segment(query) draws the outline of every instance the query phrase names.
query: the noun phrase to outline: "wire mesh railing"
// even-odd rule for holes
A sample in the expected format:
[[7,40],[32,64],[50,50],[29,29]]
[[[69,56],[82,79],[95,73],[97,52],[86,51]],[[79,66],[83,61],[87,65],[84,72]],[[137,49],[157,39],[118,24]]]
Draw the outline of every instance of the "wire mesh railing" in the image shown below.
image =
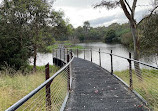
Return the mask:
[[[129,57],[124,57],[113,54],[112,51],[112,49],[110,53],[104,52],[99,49],[100,50],[84,49],[70,49],[75,53],[76,57],[82,58],[97,64],[102,67],[109,71],[109,72],[123,82],[129,89],[130,90],[134,92],[143,102],[144,103],[152,110],[157,111],[158,109],[158,67],[153,66],[143,62],[132,59],[131,54],[132,53],[129,53]],[[114,60],[118,59],[117,60],[117,61]],[[121,69],[120,67],[121,64]]]
[[[53,57],[57,54],[57,55],[61,55],[62,53],[62,57],[60,56],[56,57],[56,60],[54,64],[59,65],[60,65],[61,69],[59,70],[54,74],[52,74],[49,70],[49,64],[46,65],[45,70],[46,77],[46,81],[39,86],[28,94],[28,95],[25,96],[20,100],[7,109],[6,111],[15,111],[13,110],[22,111],[57,111],[62,110],[65,104],[65,102],[68,97],[71,85],[71,62],[73,61],[74,57],[73,53],[69,51],[65,52],[64,50],[55,50],[55,54],[54,52]],[[51,78],[50,76],[49,78],[50,74],[52,75]],[[65,61],[64,59],[65,57]]]

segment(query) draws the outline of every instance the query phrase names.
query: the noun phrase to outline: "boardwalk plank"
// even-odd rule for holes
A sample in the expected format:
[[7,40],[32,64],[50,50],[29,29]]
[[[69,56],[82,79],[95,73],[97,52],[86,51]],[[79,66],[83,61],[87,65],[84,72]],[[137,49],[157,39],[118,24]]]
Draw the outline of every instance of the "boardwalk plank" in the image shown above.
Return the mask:
[[147,110],[144,105],[143,106],[140,100],[131,92],[117,79],[108,72],[109,71],[104,70],[97,65],[85,60],[77,58],[75,58],[72,64],[73,68],[73,72],[72,91],[70,92],[70,96],[66,105],[65,111],[145,111]]

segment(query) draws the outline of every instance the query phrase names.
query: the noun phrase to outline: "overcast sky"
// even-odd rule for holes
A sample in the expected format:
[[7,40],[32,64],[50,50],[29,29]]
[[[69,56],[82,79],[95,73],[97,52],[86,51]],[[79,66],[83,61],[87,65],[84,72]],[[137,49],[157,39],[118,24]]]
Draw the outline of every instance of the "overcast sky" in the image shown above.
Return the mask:
[[[106,26],[110,25],[110,24],[115,22],[122,23],[128,22],[128,21],[123,12],[121,8],[118,7],[118,8],[112,10],[108,10],[105,8],[100,8],[94,9],[93,6],[97,3],[98,3],[103,0],[56,0],[53,7],[56,10],[60,10],[64,11],[65,15],[65,17],[69,19],[70,23],[75,27],[77,27],[84,24],[83,23],[83,22],[88,20],[92,26],[96,27],[97,26]],[[150,0],[138,0],[136,11],[136,17],[137,21],[140,21],[143,16],[148,13],[149,13],[149,9],[151,8],[152,1]],[[130,1],[134,1],[132,0],[127,0]]]
[[[65,18],[69,19],[69,22],[75,27],[82,26],[84,21],[89,21],[92,27],[101,26],[106,26],[110,25],[110,24],[115,22],[122,23],[128,22],[128,21],[123,12],[121,8],[118,7],[118,8],[112,10],[108,10],[105,8],[100,8],[94,9],[93,6],[103,0],[55,0],[54,5],[53,3],[53,8],[56,10],[60,10],[64,12],[65,14]],[[149,13],[149,9],[151,8],[152,0],[138,0],[136,11],[136,17],[137,21],[140,21],[142,17],[148,13]],[[127,0],[130,1],[134,1],[132,0]],[[0,0],[1,3],[2,0]]]

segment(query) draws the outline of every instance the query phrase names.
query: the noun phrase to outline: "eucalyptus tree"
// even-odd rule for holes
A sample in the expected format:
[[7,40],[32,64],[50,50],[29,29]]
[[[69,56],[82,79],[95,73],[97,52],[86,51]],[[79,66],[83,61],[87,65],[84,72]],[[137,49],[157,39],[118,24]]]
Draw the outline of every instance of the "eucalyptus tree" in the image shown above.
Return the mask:
[[21,1],[17,2],[14,0],[10,1],[8,0],[4,0],[0,7],[0,47],[0,64],[3,65],[9,65],[9,67],[12,67],[18,70],[19,69],[26,67],[26,66],[28,63],[28,59],[30,56],[31,50],[30,52],[31,46],[31,42],[28,36],[27,35],[29,34],[28,23],[28,15],[26,11],[25,10],[26,5],[19,5],[20,2],[23,2]]
[[146,54],[153,54],[158,55],[158,14],[154,13],[156,14],[153,14],[150,18],[143,21],[140,26],[141,31],[140,33],[142,37],[141,38],[141,50]]
[[39,0],[32,0],[25,2],[27,5],[27,12],[29,15],[29,26],[31,30],[31,38],[33,49],[34,66],[34,71],[36,71],[36,67],[37,53],[38,49],[43,43],[42,39],[43,35],[44,31],[43,33],[43,27],[44,29],[47,25],[48,23],[48,19],[47,21],[49,14],[49,6],[45,1]]
[[[134,45],[134,58],[135,60],[139,60],[140,43],[140,39],[138,35],[136,34],[138,33],[137,30],[138,25],[146,18],[149,18],[158,7],[158,6],[156,6],[152,9],[150,14],[147,16],[143,18],[142,19],[139,23],[136,21],[135,16],[136,15],[135,12],[137,5],[137,1],[139,0],[132,0],[132,1],[130,0],[131,4],[130,5],[129,1],[125,0],[103,0],[102,2],[94,6],[96,7],[93,8],[100,7],[106,7],[108,9],[113,9],[119,6],[121,6],[122,9],[125,15],[129,21],[130,25],[130,27],[133,39]],[[141,76],[139,65],[139,64],[135,62],[135,67],[137,76],[139,76],[141,80]]]

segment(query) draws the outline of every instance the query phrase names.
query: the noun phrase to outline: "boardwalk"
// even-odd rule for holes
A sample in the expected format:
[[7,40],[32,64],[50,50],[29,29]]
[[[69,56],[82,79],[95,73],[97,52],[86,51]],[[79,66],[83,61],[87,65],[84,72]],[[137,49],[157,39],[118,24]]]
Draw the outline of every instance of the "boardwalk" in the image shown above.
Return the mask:
[[129,91],[128,90],[122,83],[109,73],[107,71],[92,63],[83,59],[75,58],[72,65],[73,69],[73,73],[72,90],[70,94],[70,96],[66,105],[65,111],[145,111],[145,108],[135,95]]

